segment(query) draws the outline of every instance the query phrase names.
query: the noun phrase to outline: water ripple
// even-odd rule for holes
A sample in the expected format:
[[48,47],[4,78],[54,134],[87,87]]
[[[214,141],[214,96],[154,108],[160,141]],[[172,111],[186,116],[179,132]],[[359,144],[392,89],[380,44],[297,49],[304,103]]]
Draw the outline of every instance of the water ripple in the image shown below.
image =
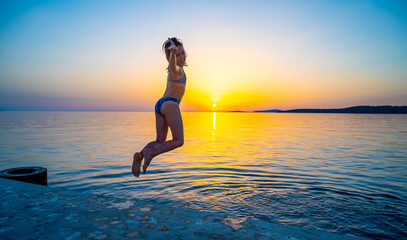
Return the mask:
[[374,239],[401,239],[407,235],[407,130],[407,115],[341,114],[288,114],[254,113],[183,113],[185,143],[183,147],[156,157],[152,162],[146,174],[134,179],[130,169],[133,153],[155,138],[154,115],[149,113],[59,112],[0,112],[0,164],[3,169],[28,165],[38,165],[48,168],[49,184],[94,193],[129,198],[151,198],[163,203],[175,201],[181,206],[217,212],[224,212],[230,216],[251,217],[271,222],[358,236]]

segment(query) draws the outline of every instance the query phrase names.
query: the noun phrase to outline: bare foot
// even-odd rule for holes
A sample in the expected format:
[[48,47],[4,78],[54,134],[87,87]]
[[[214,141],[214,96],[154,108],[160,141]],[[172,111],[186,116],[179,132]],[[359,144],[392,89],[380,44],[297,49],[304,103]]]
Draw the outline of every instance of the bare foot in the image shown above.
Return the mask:
[[141,162],[143,157],[142,157],[141,153],[138,152],[134,154],[132,166],[132,172],[135,177],[139,177],[140,173]]
[[144,174],[145,174],[147,169],[147,168],[152,160],[153,157],[150,151],[146,149],[145,148],[143,154],[144,158],[143,173]]

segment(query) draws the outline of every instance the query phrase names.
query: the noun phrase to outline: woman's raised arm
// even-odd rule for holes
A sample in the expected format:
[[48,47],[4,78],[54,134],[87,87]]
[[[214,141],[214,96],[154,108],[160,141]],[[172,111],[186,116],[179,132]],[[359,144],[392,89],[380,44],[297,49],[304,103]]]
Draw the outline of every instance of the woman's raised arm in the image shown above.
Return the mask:
[[169,38],[167,39],[171,42],[171,46],[167,48],[170,50],[169,65],[170,71],[176,74],[180,74],[181,72],[180,68],[181,67],[177,66],[176,56],[178,52],[178,48],[175,45],[173,41]]

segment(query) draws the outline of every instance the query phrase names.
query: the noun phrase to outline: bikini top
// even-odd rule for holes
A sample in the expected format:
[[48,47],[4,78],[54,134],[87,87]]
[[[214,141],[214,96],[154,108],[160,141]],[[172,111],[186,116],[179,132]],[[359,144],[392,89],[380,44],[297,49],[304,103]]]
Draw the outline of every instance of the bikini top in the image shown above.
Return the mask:
[[179,78],[181,79],[175,80],[171,80],[170,78],[170,74],[168,74],[167,80],[171,82],[176,83],[186,84],[186,76],[185,71],[183,77]]

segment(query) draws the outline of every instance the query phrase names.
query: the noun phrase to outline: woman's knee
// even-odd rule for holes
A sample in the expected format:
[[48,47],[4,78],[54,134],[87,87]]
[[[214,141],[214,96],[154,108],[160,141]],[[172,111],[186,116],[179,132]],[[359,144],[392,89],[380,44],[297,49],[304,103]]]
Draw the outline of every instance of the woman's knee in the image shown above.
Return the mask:
[[175,139],[176,142],[177,140],[177,147],[180,147],[184,145],[184,140],[182,139]]

